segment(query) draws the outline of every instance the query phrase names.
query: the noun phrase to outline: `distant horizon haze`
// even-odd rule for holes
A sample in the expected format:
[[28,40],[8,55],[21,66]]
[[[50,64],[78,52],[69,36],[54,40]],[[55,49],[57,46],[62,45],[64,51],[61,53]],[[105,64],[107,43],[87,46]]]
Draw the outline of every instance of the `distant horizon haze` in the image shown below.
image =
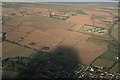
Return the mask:
[[2,0],[2,2],[119,2],[116,0]]

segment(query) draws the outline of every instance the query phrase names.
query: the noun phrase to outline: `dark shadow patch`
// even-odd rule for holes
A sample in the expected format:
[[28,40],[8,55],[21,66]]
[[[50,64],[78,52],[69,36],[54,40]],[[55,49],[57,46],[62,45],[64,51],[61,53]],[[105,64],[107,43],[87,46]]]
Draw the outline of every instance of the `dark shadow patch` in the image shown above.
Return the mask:
[[76,78],[75,70],[77,65],[80,63],[80,58],[78,57],[78,53],[75,49],[65,46],[60,46],[58,47],[54,50],[49,53],[50,52],[45,52],[39,51],[35,53],[33,53],[35,54],[31,56],[31,60],[24,69],[24,70],[21,71],[18,77],[30,79],[33,78],[50,78],[48,79],[55,78]]

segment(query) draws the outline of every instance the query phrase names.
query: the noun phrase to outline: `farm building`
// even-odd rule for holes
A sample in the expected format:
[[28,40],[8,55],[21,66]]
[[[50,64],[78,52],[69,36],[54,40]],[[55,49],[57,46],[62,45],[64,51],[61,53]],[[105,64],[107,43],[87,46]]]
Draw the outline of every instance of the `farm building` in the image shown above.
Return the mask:
[[70,17],[66,14],[62,12],[50,12],[49,15],[51,17],[59,19],[64,20]]

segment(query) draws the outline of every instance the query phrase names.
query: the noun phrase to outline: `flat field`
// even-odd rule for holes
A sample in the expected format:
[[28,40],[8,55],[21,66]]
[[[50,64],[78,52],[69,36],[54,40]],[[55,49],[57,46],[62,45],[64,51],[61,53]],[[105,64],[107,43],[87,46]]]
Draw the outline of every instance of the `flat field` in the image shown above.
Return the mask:
[[84,41],[80,41],[82,42],[78,42],[80,43],[76,45],[75,48],[79,51],[79,55],[83,63],[87,64],[91,64],[91,62],[95,60],[95,59],[101,55],[107,50],[107,46],[97,45],[98,44],[89,43]]
[[42,30],[51,29],[58,28],[69,29],[75,24],[69,23],[67,23],[62,20],[57,19],[53,18],[51,18],[43,16],[32,16],[30,20],[24,23],[23,24],[23,25],[32,26],[34,28]]
[[99,58],[92,64],[97,66],[104,67],[102,66],[109,68],[116,62],[108,60],[101,58]]
[[112,67],[111,72],[114,72],[115,73],[119,71],[120,62],[118,62]]
[[26,56],[27,57],[31,55],[34,51],[34,50],[28,48],[15,44],[5,41],[2,43],[3,52],[2,50],[3,54],[2,53],[3,58],[11,57],[22,56]]
[[[62,39],[54,36],[50,34],[39,30],[36,30],[34,31],[30,34],[24,39],[19,43],[22,45],[26,45],[32,48],[37,49],[41,49],[42,47],[46,47],[47,46],[51,48],[54,46],[55,46],[62,41]],[[34,45],[29,45],[31,42],[32,44],[32,42],[36,44]]]

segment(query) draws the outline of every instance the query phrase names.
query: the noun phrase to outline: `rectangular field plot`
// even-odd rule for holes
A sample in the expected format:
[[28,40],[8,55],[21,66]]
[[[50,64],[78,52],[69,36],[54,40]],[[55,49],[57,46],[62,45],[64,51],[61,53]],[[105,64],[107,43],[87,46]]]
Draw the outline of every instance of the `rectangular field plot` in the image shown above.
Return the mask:
[[6,25],[17,26],[23,23],[31,17],[12,17],[12,18],[6,21]]
[[107,51],[100,57],[108,60],[112,60],[113,61],[115,56],[118,54],[113,52],[109,50]]
[[102,45],[98,45],[86,42],[83,42],[83,41],[79,43],[74,47],[79,51],[80,58],[84,64],[89,64],[93,61],[98,57],[104,53],[107,49],[107,46]]
[[26,26],[20,26],[20,27],[16,29],[13,31],[7,33],[7,40],[9,40],[17,43],[18,42],[24,39],[25,37],[26,36],[30,34],[34,29],[30,27]]
[[21,41],[20,44],[26,46],[30,47],[34,49],[40,49],[47,46],[47,47],[51,47],[58,46],[56,45],[62,41],[62,39],[57,37],[56,37],[49,33],[38,30],[34,30],[33,32],[29,34],[26,38]]
[[111,72],[115,72],[115,73],[119,71],[120,67],[120,62],[118,62],[112,67]]
[[23,23],[29,19],[31,18],[29,17],[14,17],[6,21],[6,25],[17,26]]
[[31,34],[29,33],[31,32],[35,29],[34,28],[27,26],[22,26],[24,25],[21,26],[14,31],[27,34]]
[[17,28],[18,27],[7,25],[3,25],[2,28],[2,32],[5,32],[6,33],[13,30]]
[[109,37],[99,36],[94,35],[92,36],[88,39],[88,42],[91,42],[97,44],[107,45],[109,40],[111,39]]
[[71,39],[65,39],[63,42],[58,45],[59,46],[63,46],[61,45],[66,46],[67,46],[71,47],[75,45],[79,42],[79,40]]
[[2,51],[3,55],[2,54],[3,58],[11,57],[22,56],[26,56],[26,57],[32,54],[34,50],[24,47],[21,46],[16,44],[5,41],[2,43],[3,53]]
[[93,64],[94,65],[102,67],[106,67],[109,68],[116,62],[108,60],[102,58],[98,58]]
[[22,40],[27,34],[21,32],[14,31],[7,33],[6,38],[6,39],[12,41],[16,43]]
[[58,37],[65,39],[73,39],[82,41],[86,41],[90,36],[91,38],[91,35],[84,34],[76,32],[63,29],[48,29],[50,30],[46,30],[44,31],[52,34]]

